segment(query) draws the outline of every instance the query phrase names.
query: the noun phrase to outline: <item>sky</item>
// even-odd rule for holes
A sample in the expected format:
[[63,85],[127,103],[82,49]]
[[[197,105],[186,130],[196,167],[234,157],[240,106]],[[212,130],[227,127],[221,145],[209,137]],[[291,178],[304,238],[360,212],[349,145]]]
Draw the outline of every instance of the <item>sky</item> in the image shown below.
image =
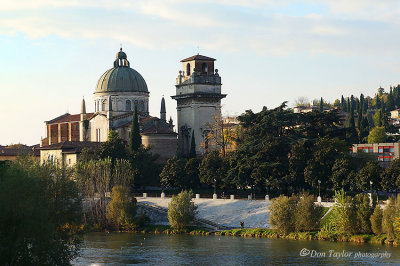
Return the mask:
[[229,95],[222,101],[223,115],[239,115],[249,109],[258,112],[265,106],[272,109],[285,101],[292,107],[298,97],[306,97],[310,100],[322,97],[330,103],[342,95],[373,95],[380,86],[387,89],[400,83],[400,1],[396,0],[252,0],[94,0],[34,0],[0,0],[0,145],[15,143],[36,144],[45,137],[44,122],[66,113],[79,113],[81,100],[85,98],[88,113],[94,110],[93,93],[99,77],[110,68],[121,45],[131,64],[145,79],[150,92],[150,115],[159,116],[161,97],[165,95],[168,117],[172,116],[176,125],[176,102],[169,97],[175,94],[175,80],[182,67],[180,60],[199,53],[217,59],[216,64],[223,82],[222,91]]

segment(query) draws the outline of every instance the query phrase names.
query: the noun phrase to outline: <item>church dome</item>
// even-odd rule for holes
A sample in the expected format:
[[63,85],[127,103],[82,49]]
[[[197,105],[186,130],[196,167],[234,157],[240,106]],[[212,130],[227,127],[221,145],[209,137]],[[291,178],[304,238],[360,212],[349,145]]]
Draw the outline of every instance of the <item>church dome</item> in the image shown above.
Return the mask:
[[130,64],[125,53],[121,49],[116,55],[116,59],[114,62],[114,67],[106,71],[100,78],[97,84],[96,88],[95,93],[108,92],[144,92],[148,93],[147,85],[143,77],[134,69],[130,68]]

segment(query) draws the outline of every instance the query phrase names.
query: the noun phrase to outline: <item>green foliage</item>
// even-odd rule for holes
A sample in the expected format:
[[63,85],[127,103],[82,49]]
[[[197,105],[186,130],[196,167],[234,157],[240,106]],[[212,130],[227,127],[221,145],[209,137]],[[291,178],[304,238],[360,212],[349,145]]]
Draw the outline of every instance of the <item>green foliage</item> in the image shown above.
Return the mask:
[[98,152],[99,154],[99,158],[111,158],[112,162],[113,165],[115,161],[117,159],[127,159],[127,152],[126,147],[122,139],[116,131],[112,130],[109,131],[108,139],[107,141],[102,143]]
[[24,157],[6,165],[0,169],[0,185],[3,189],[0,198],[0,265],[69,265],[71,260],[78,254],[80,239],[74,229],[80,223],[81,213],[81,200],[75,183],[68,178],[69,170],[57,168],[49,164],[41,166],[34,158]]
[[139,122],[137,110],[137,106],[135,104],[135,108],[133,114],[133,119],[132,123],[131,128],[129,143],[129,149],[131,153],[138,152],[142,145],[142,141],[140,133]]
[[400,160],[398,159],[394,159],[390,164],[384,171],[381,175],[381,183],[382,189],[387,190],[385,191],[390,191],[399,187],[400,183]]
[[189,158],[196,158],[196,148],[195,137],[194,130],[192,131],[191,144],[189,154]]
[[371,233],[371,223],[370,218],[373,212],[373,210],[371,206],[370,205],[370,199],[368,195],[366,194],[359,194],[355,196],[354,201],[354,207],[356,210],[356,224],[355,228],[356,228],[358,233],[369,234]]
[[322,207],[318,206],[314,203],[314,196],[307,194],[300,194],[298,200],[294,213],[295,229],[297,232],[306,231],[310,231],[314,230],[318,227],[318,223],[321,217],[322,211]]
[[274,227],[280,233],[287,234],[295,230],[295,222],[293,218],[294,213],[296,208],[296,200],[292,197],[288,197],[281,195],[277,198],[272,199],[269,207],[270,213],[269,221],[270,225]]
[[378,127],[373,128],[370,132],[368,136],[368,143],[372,144],[375,143],[383,143],[385,142],[387,138],[385,130],[385,127],[381,127],[377,126]]
[[376,206],[373,213],[370,218],[371,226],[373,233],[378,236],[382,234],[383,231],[382,226],[383,213],[382,208],[378,205],[376,205]]
[[130,158],[132,169],[135,173],[135,186],[138,187],[159,185],[159,176],[161,172],[162,166],[155,163],[159,156],[150,152],[150,148],[145,148],[143,147],[137,151],[130,154]]
[[202,161],[201,162],[199,167],[199,171],[200,181],[205,184],[212,185],[216,182],[218,184],[219,184],[224,176],[226,171],[226,166],[225,168],[224,162],[218,151],[211,151],[204,156]]
[[383,211],[382,222],[382,229],[383,231],[386,235],[389,240],[390,240],[394,239],[395,235],[395,229],[393,223],[395,222],[395,218],[399,215],[400,208],[399,203],[397,198],[391,197],[386,207]]
[[351,162],[351,160],[349,156],[344,156],[341,158],[336,159],[332,167],[332,173],[330,179],[331,184],[332,183],[334,191],[335,190],[345,188],[350,182],[349,178],[351,173],[353,172],[354,168]]
[[335,191],[335,202],[333,210],[334,214],[334,223],[336,227],[336,231],[342,234],[345,233],[353,232],[354,226],[353,228],[354,223],[352,215],[352,211],[351,201],[344,191],[343,189],[339,191]]
[[193,193],[190,191],[183,191],[177,195],[172,197],[171,201],[168,205],[168,219],[171,226],[176,230],[183,230],[191,222],[192,222],[196,214],[197,206],[192,202]]
[[374,182],[372,188],[379,189],[380,187],[382,169],[377,161],[370,161],[366,163],[366,165],[357,173],[356,177],[356,181],[357,187],[361,190],[365,190],[363,191],[370,189],[370,181]]
[[107,206],[107,219],[110,225],[114,228],[121,230],[131,230],[134,226],[134,220],[136,212],[136,199],[132,196],[128,187],[120,186],[114,186],[112,190],[111,199],[110,203]]
[[173,157],[166,162],[168,163],[164,166],[160,175],[161,179],[161,183],[163,187],[177,187],[182,188],[186,187],[185,181],[186,177],[185,168],[185,160],[177,157]]

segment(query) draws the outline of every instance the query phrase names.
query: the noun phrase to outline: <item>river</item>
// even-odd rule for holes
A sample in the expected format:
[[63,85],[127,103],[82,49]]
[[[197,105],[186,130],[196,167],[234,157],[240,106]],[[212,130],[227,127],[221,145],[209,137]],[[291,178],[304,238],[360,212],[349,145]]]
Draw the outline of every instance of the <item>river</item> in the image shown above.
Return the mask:
[[160,235],[125,233],[90,233],[85,235],[80,256],[72,262],[76,265],[123,265],[130,264],[163,265],[275,265],[285,264],[290,265],[345,264],[370,265],[377,264],[400,265],[400,247],[393,247],[370,244],[358,245],[350,243],[340,243],[325,241],[309,241],[256,238],[248,238],[225,236],[201,236],[179,235]]

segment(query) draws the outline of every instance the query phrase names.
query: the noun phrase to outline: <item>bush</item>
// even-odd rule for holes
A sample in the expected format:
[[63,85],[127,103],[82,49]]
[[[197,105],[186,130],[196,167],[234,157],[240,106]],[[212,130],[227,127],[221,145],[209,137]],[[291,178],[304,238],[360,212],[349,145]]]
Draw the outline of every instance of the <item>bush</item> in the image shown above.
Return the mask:
[[107,214],[106,214],[109,225],[114,228],[125,230],[131,230],[134,226],[134,219],[136,212],[136,200],[133,196],[132,198],[129,188],[121,186],[114,186],[112,190],[111,199],[110,203],[107,206]]
[[342,234],[345,233],[350,233],[354,231],[354,224],[355,226],[354,217],[354,209],[351,200],[347,196],[343,189],[340,191],[335,191],[335,203],[333,209],[334,214],[333,215],[334,219],[333,220],[337,232]]
[[373,233],[378,236],[382,234],[383,230],[382,229],[382,224],[383,212],[380,206],[378,204],[375,208],[373,213],[370,218],[371,226]]
[[394,227],[393,222],[394,224],[395,218],[399,212],[399,207],[397,203],[396,205],[396,199],[392,196],[389,200],[388,204],[384,210],[383,212],[382,221],[382,231],[387,234],[387,239],[389,240],[393,240],[395,235]]
[[296,206],[296,201],[295,197],[288,197],[281,195],[279,197],[272,200],[269,207],[270,213],[269,221],[272,226],[277,229],[278,233],[287,234],[294,231],[295,227],[294,217],[293,216]]
[[355,196],[354,201],[355,214],[356,224],[354,228],[358,229],[357,233],[362,233],[367,234],[371,233],[371,223],[370,218],[373,212],[373,210],[370,205],[370,200],[368,195],[366,194],[359,194]]
[[314,196],[307,194],[301,194],[298,200],[298,202],[295,208],[294,216],[295,222],[295,231],[311,231],[316,229],[322,213],[322,207],[318,206],[314,203]]
[[170,224],[174,229],[179,231],[184,229],[190,222],[192,222],[195,216],[197,207],[192,201],[193,193],[187,191],[183,191],[176,196],[173,196],[171,201],[168,205],[168,219]]

